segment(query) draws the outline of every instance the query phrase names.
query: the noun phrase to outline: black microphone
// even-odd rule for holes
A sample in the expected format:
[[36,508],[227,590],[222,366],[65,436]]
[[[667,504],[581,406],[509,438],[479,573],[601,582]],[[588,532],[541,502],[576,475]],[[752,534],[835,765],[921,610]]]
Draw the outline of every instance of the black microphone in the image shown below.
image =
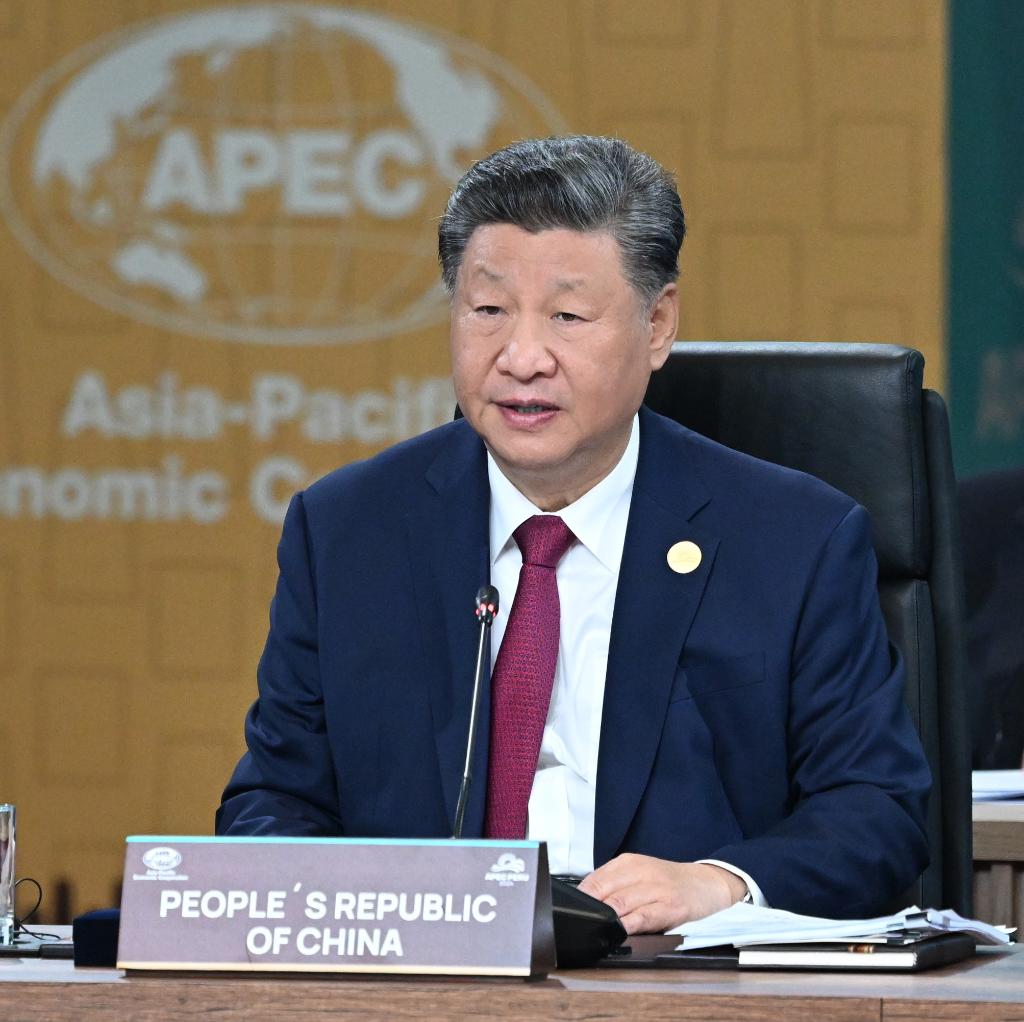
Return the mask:
[[[551,877],[553,923],[557,963],[560,968],[586,966],[609,954],[625,941],[627,934],[613,908],[577,889],[578,879],[567,880],[559,877]],[[498,611],[499,595],[495,587],[488,585],[480,588],[477,593],[475,614],[480,625],[464,772],[456,809],[453,839],[460,839],[471,780],[471,764],[475,745],[476,727],[484,670],[484,657],[489,630]]]
[[478,589],[475,600],[475,614],[480,626],[479,630],[478,645],[463,777],[457,802],[452,839],[460,839],[462,832],[465,812],[471,781],[471,766],[475,747],[476,727],[484,668],[484,659],[490,627],[498,611],[499,597],[497,589],[489,584]]

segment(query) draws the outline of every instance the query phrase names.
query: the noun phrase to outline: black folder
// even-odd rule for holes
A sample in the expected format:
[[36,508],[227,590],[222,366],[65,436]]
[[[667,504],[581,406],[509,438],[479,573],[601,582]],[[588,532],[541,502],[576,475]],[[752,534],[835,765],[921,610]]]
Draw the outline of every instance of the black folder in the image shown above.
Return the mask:
[[952,932],[927,937],[908,943],[841,942],[752,945],[739,948],[738,963],[740,969],[860,970],[865,971],[892,970],[910,972],[923,971],[962,960],[975,952],[975,939],[970,933]]

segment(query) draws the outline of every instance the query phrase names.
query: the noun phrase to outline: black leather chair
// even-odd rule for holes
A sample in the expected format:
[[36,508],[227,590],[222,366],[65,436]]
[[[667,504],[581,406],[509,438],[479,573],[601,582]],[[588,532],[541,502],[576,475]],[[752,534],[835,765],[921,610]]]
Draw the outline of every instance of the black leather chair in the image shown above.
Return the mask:
[[940,395],[922,388],[924,357],[917,351],[892,345],[779,342],[677,342],[666,365],[652,379],[647,395],[648,406],[729,447],[813,474],[853,497],[870,511],[879,566],[879,596],[892,641],[901,649],[907,665],[907,703],[920,733],[935,781],[927,818],[932,862],[906,898],[924,906],[951,907],[967,915],[971,909],[972,869],[969,723],[966,703],[962,574],[959,554],[956,494],[946,409]]

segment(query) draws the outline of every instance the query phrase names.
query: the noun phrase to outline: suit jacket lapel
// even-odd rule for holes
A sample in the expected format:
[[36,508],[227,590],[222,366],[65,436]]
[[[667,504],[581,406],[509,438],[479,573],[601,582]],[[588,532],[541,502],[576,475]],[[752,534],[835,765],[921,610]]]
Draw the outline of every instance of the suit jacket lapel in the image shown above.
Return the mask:
[[[475,592],[489,580],[489,494],[484,447],[467,425],[463,426],[427,471],[426,480],[436,497],[425,510],[410,513],[406,518],[424,655],[423,678],[429,687],[434,734],[447,813],[452,825],[462,776],[468,731],[478,628],[473,612]],[[486,788],[489,705],[489,686],[484,686],[473,767],[473,782],[464,827],[466,837],[481,832]]]
[[[680,654],[710,575],[719,540],[688,520],[711,499],[686,452],[689,445],[659,419],[642,409],[640,454],[616,596],[605,689],[597,778],[595,818],[595,866],[615,856],[623,841],[646,786],[657,751]],[[685,574],[674,572],[666,562],[669,547],[684,539],[698,544],[702,557],[697,569]]]

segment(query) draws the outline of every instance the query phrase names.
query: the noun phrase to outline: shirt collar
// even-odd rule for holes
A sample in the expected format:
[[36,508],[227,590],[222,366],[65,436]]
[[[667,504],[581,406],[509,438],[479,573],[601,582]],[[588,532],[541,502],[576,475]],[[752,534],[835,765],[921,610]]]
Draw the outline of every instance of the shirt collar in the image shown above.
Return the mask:
[[[610,571],[617,572],[621,561],[629,503],[638,462],[639,446],[639,415],[634,415],[629,439],[623,455],[610,473],[573,503],[557,512],[579,541]],[[524,521],[535,515],[548,513],[540,510],[509,481],[488,451],[487,462],[490,491],[490,560],[491,566],[512,540],[512,534]]]

